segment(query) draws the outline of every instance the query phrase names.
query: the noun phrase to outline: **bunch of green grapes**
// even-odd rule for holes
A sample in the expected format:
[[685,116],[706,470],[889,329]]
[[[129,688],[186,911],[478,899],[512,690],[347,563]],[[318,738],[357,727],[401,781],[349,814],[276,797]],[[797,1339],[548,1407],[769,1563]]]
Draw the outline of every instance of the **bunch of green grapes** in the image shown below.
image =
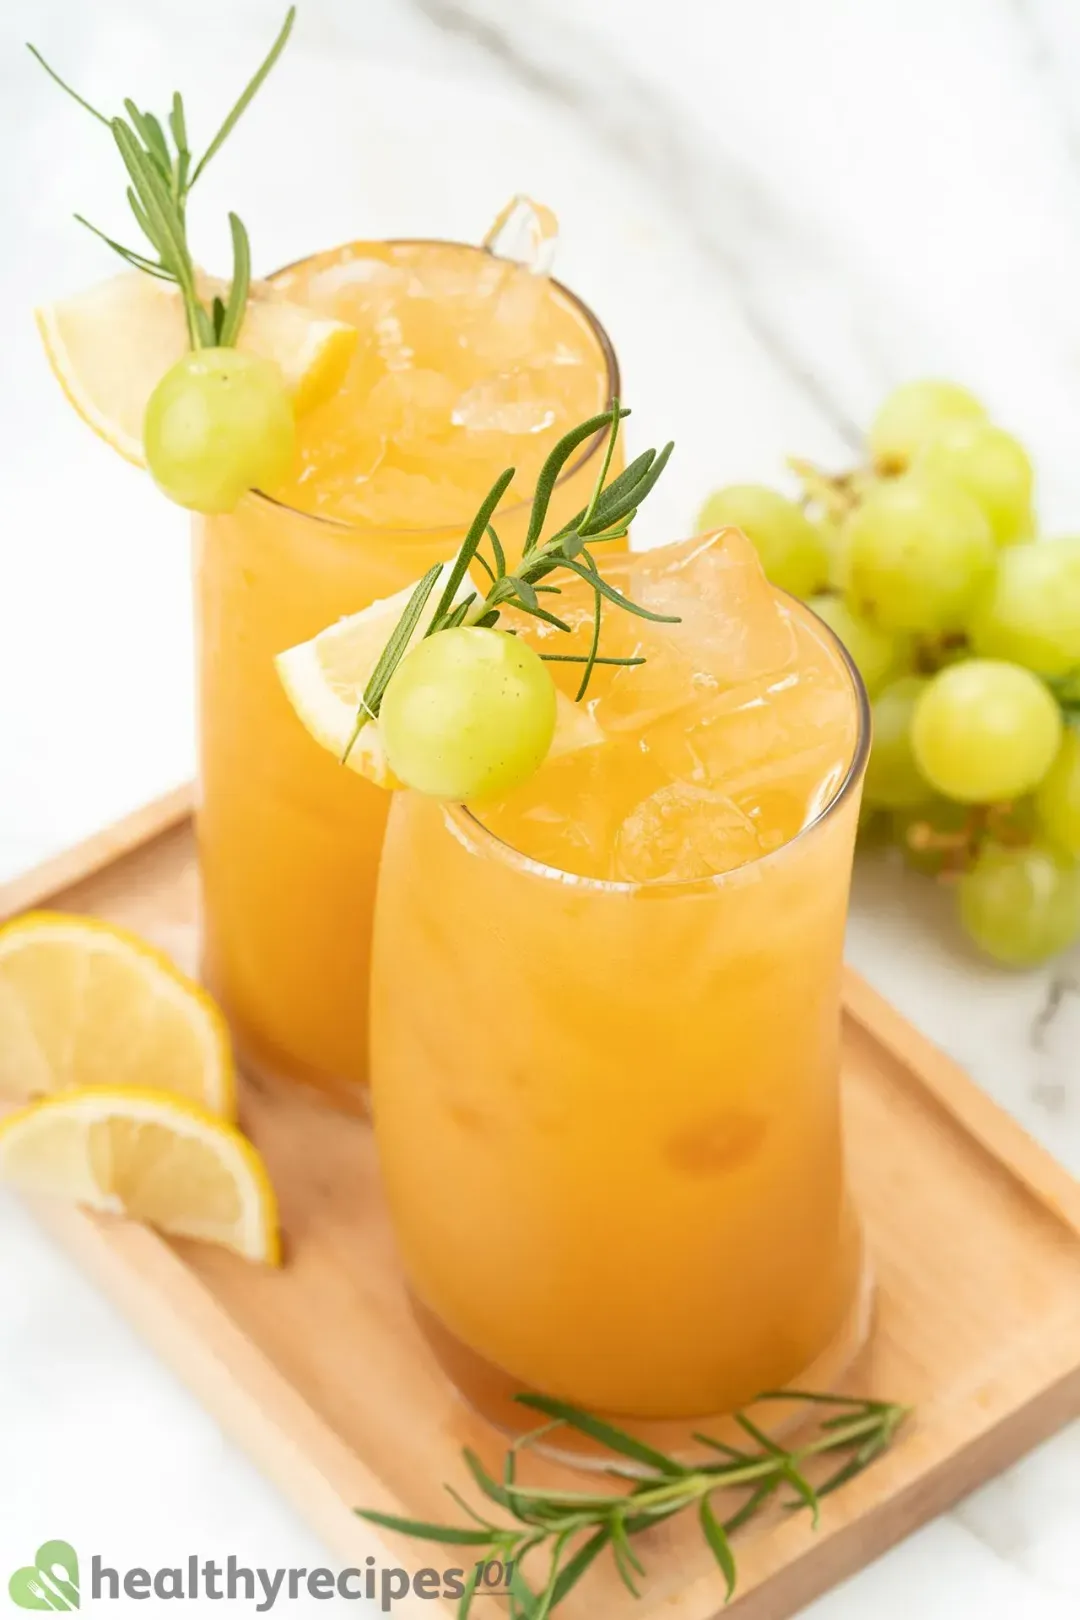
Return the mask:
[[755,543],[772,583],[807,601],[844,644],[871,698],[874,737],[864,790],[864,825],[886,830],[916,870],[955,880],[960,924],[977,945],[999,962],[1022,966],[1045,960],[1080,937],[1080,538],[1037,539],[1031,461],[1018,440],[990,421],[981,403],[957,384],[917,380],[889,395],[869,429],[867,467],[834,478],[797,462],[806,490],[801,503],[760,485],[733,485],[710,496],[699,515],[701,528],[738,524]]

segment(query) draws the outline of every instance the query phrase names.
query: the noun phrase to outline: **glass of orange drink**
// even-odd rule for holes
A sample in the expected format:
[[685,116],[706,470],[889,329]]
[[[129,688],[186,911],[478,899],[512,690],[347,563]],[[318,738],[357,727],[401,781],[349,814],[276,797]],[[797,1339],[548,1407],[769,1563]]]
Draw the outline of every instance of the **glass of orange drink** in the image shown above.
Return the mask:
[[[310,258],[273,279],[289,301],[355,325],[360,339],[342,388],[298,419],[299,453],[294,478],[269,494],[252,492],[228,515],[195,518],[199,715],[198,834],[202,878],[204,966],[249,1066],[308,1082],[346,1106],[363,1104],[367,1071],[367,1019],[371,918],[388,795],[340,766],[297,725],[273,665],[276,654],[414,581],[433,561],[451,557],[495,474],[514,464],[517,476],[498,517],[508,554],[521,547],[537,472],[553,444],[576,422],[605,408],[618,389],[612,344],[590,311],[546,273],[483,248],[440,242],[357,242]],[[553,510],[567,516],[586,500],[602,438],[585,447],[556,489]]]
[[[377,898],[372,991],[373,1110],[387,1192],[411,1292],[435,1353],[470,1401],[495,1422],[521,1429],[510,1398],[532,1390],[661,1434],[796,1382],[832,1388],[867,1331],[868,1297],[862,1240],[845,1179],[839,1067],[842,942],[868,730],[866,695],[840,644],[810,611],[768,585],[751,544],[733,530],[611,561],[604,576],[636,601],[682,622],[658,625],[615,612],[605,620],[605,652],[647,656],[645,664],[597,669],[587,702],[603,740],[550,760],[502,801],[463,809],[409,792],[393,798]],[[569,582],[558,606],[580,648],[588,637],[591,594]],[[515,627],[541,649],[553,632],[532,619]],[[580,667],[551,663],[555,680],[577,685]]]

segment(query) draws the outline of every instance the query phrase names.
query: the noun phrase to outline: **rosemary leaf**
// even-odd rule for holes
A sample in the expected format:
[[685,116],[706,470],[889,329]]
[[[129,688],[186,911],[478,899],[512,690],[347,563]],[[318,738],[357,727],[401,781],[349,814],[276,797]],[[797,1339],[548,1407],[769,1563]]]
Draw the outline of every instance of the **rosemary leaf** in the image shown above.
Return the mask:
[[108,246],[133,268],[157,278],[173,282],[173,277],[159,265],[137,251],[126,247],[108,235],[102,230],[80,214],[76,213],[73,217]]
[[28,42],[26,47],[46,72],[65,93],[100,123],[108,127],[111,122],[109,118],[93,106],[78,93],[53,69],[34,45]]
[[727,1533],[716,1517],[707,1496],[703,1496],[700,1503],[699,1520],[705,1538],[725,1579],[726,1600],[730,1600],[734,1593],[737,1582],[735,1562]]
[[482,504],[470,527],[460,550],[451,568],[427,633],[432,634],[452,602],[460,585],[464,579],[471,561],[489,526],[490,520],[499,503],[514,477],[514,468],[508,468],[495,482]]
[[614,407],[587,420],[568,432],[553,448],[545,461],[538,478],[529,525],[524,546],[524,554],[528,555],[539,541],[555,486],[568,460],[581,445],[611,423],[614,415],[620,420],[630,414],[628,410]]
[[601,594],[616,605],[637,616],[652,622],[663,623],[676,623],[681,622],[678,615],[666,615],[657,613],[631,601],[602,578],[595,569],[591,569],[574,559],[567,559],[565,565],[591,585]]
[[491,1533],[485,1529],[458,1528],[412,1520],[401,1516],[366,1510],[356,1509],[357,1516],[377,1526],[418,1539],[456,1546],[488,1546],[492,1540]]
[[521,600],[510,604],[518,610],[549,624],[561,631],[569,633],[571,628],[569,624],[537,603],[533,605]]
[[491,542],[495,565],[496,578],[501,578],[507,574],[505,554],[498,535],[494,527],[489,522],[486,533]]
[[611,1530],[607,1525],[603,1525],[579,1547],[577,1551],[564,1565],[555,1584],[552,1608],[558,1605],[583,1576],[611,1540]]
[[618,399],[614,398],[612,403],[610,427],[603,457],[581,528],[585,529],[595,514],[597,504],[604,489],[618,438],[621,416]]
[[596,508],[590,523],[581,525],[587,534],[609,528],[614,523],[619,523],[635,508],[641,505],[662,474],[673,450],[673,443],[669,442],[653,459],[638,480],[621,491],[617,499],[611,498],[611,492],[616,487],[614,483]]
[[621,1580],[633,1597],[640,1598],[640,1592],[634,1578],[635,1572],[642,1573],[632,1552],[625,1525],[625,1520],[616,1514],[612,1519],[611,1530],[611,1544],[617,1571]]
[[230,212],[228,216],[232,241],[233,263],[233,275],[228,299],[220,329],[218,341],[222,346],[231,347],[238,341],[244,318],[249,293],[251,264],[250,245],[247,231],[242,222],[235,213]]
[[618,1428],[557,1399],[535,1394],[524,1394],[516,1397],[519,1403],[550,1418],[558,1420],[602,1445],[609,1450],[652,1468],[662,1474],[673,1477],[685,1476],[687,1469],[663,1453]]
[[347,760],[361,729],[368,720],[376,718],[387,685],[403,656],[429,597],[442,572],[443,564],[434,564],[418,583],[373,670],[362,697],[355,729],[343,756],[343,763]]
[[538,654],[543,661],[571,663],[590,663],[594,665],[607,666],[633,667],[645,664],[646,659],[642,656],[624,658],[605,656],[590,658],[580,654],[556,654],[547,652]]
[[195,183],[207,165],[220,149],[273,67],[289,38],[296,17],[296,8],[293,4],[289,9],[281,29],[269,52],[216,133],[197,165],[191,179],[191,186]]
[[130,122],[136,133],[142,141],[149,159],[155,164],[162,179],[168,184],[172,171],[172,160],[161,125],[151,112],[142,112],[130,98],[126,98],[124,104]]
[[472,1601],[479,1583],[481,1571],[478,1565],[472,1569],[466,1580],[465,1587],[457,1611],[457,1620],[466,1620],[471,1611]]
[[173,95],[171,108],[169,116],[169,124],[178,155],[182,156],[189,155],[188,140],[184,107],[181,94],[177,91]]
[[725,1520],[723,1527],[729,1537],[757,1514],[764,1505],[776,1492],[780,1483],[779,1475],[773,1475],[762,1482],[750,1495],[740,1508]]
[[601,630],[603,598],[598,590],[594,596],[594,608],[593,627],[589,653],[576,696],[576,701],[582,701],[587,691],[598,658]]

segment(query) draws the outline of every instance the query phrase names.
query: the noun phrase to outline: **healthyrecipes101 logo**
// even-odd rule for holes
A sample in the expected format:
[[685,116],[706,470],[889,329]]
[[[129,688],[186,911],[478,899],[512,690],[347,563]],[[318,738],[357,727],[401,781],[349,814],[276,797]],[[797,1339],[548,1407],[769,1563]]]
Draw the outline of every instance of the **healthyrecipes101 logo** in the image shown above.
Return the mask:
[[[369,1555],[363,1568],[347,1568],[336,1573],[328,1568],[244,1568],[232,1554],[224,1565],[192,1555],[180,1564],[155,1571],[137,1567],[124,1572],[107,1566],[97,1553],[90,1560],[87,1588],[91,1601],[133,1599],[241,1599],[254,1604],[257,1613],[266,1614],[280,1600],[345,1598],[376,1603],[383,1614],[408,1597],[431,1600],[463,1598],[467,1589],[482,1588],[492,1595],[505,1595],[512,1586],[514,1565],[486,1559],[469,1568],[426,1568],[410,1573],[399,1567],[381,1566]],[[9,1596],[18,1607],[29,1610],[60,1612],[80,1609],[80,1570],[76,1551],[65,1541],[49,1540],[38,1549],[34,1563],[16,1571],[9,1581]]]
[[24,1609],[56,1612],[75,1610],[80,1608],[79,1565],[77,1556],[70,1544],[60,1540],[51,1540],[39,1547],[35,1556],[35,1563],[16,1570],[9,1581],[9,1594],[16,1605]]

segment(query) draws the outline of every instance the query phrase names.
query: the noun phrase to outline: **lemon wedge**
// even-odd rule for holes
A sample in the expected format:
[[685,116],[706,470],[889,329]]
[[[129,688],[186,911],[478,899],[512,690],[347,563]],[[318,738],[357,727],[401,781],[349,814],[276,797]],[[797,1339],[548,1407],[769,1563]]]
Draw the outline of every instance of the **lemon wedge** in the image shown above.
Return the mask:
[[[136,270],[114,277],[71,298],[42,306],[34,313],[50,364],[68,399],[95,432],[130,461],[143,466],[143,421],[148,399],[158,381],[188,347],[182,300],[177,288]],[[325,399],[340,386],[358,341],[356,327],[323,317],[282,298],[269,283],[253,283],[237,348],[277,362],[299,414]],[[198,291],[205,304],[217,294],[227,296],[227,284],[201,276]]]
[[70,1088],[151,1086],[201,1105],[216,1114],[232,1119],[236,1108],[235,1077],[227,1028],[221,1014],[207,993],[177,970],[165,956],[132,935],[94,918],[38,911],[24,915],[0,928],[0,1097],[21,1101]]
[[[275,664],[289,700],[306,729],[320,745],[341,759],[353,736],[360,699],[377,662],[415,588],[415,584],[332,625],[313,638],[278,655]],[[589,712],[558,691],[555,735],[548,757],[552,758],[603,742],[604,732]],[[382,788],[395,789],[403,786],[388,765],[377,721],[363,726],[348,754],[347,766]],[[436,582],[410,639],[410,647],[423,636],[435,612],[441,592],[440,582]],[[460,601],[474,589],[467,577],[454,599]]]
[[153,1090],[102,1087],[70,1091],[46,1099],[0,1120],[0,1178],[27,1192],[71,1200],[98,1211],[124,1215],[143,1221],[170,1235],[193,1238],[225,1246],[250,1261],[279,1264],[280,1248],[276,1200],[264,1163],[254,1147],[234,1127],[191,1102]]

